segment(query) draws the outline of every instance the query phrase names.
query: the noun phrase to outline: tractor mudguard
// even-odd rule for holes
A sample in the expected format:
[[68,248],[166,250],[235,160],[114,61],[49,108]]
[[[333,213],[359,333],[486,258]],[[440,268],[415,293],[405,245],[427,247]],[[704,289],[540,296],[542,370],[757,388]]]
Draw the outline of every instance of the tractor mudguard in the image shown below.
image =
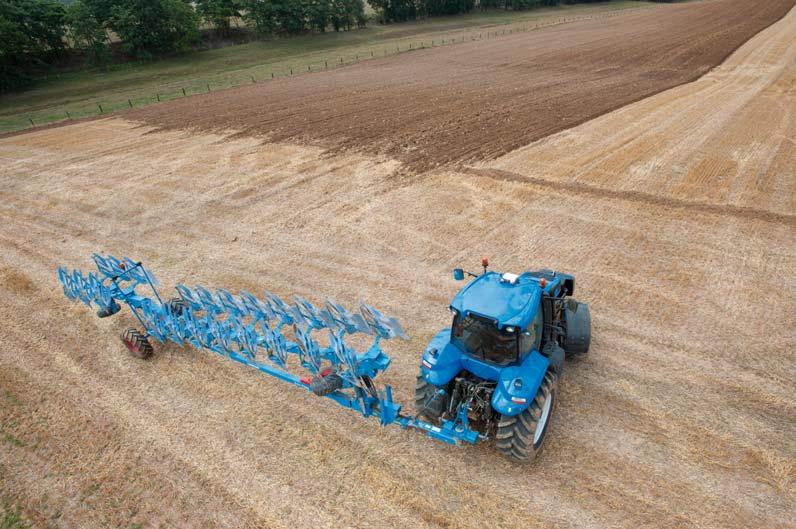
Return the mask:
[[505,416],[515,416],[527,409],[533,401],[548,369],[549,361],[536,350],[528,354],[520,365],[504,368],[501,372],[497,385],[492,397],[491,404],[494,410]]
[[450,343],[450,328],[442,330],[433,337],[426,349],[421,360],[422,371],[425,376],[426,380],[435,386],[443,386],[456,376],[462,369],[461,359],[462,355],[461,351],[456,347]]

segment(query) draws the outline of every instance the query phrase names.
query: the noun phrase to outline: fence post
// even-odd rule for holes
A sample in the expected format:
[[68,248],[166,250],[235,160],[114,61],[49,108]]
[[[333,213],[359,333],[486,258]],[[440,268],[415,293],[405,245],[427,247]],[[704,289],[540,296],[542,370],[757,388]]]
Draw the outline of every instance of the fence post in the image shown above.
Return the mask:
[[210,92],[210,87],[208,82],[207,87],[207,91]]
[[160,99],[159,94],[156,94],[156,98],[159,103],[160,101]]
[[371,52],[371,57],[374,57],[374,53],[372,49]]
[[290,74],[292,77],[293,73],[293,69],[294,68],[290,67]]
[[70,120],[72,119],[70,114],[68,110],[66,111],[67,119]]
[[251,76],[252,82],[254,85],[256,82],[254,76]]
[[131,109],[132,107],[133,109],[133,103],[132,105],[131,99],[128,99],[128,103]]
[[325,69],[328,69],[328,60],[325,60]]
[[101,114],[103,113],[103,109],[101,105],[101,104],[98,103],[99,113]]
[[274,72],[271,72],[271,78],[274,79]]
[[29,121],[30,121],[32,127],[35,127],[35,124],[31,117],[29,117]]
[[186,95],[186,93],[185,88],[182,88],[182,92],[185,97]]

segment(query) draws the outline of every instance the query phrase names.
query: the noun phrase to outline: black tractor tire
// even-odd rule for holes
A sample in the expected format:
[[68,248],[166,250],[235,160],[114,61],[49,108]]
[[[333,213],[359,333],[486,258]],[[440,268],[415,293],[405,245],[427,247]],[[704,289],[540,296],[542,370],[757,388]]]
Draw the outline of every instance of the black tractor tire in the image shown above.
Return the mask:
[[[501,415],[498,425],[496,437],[496,448],[502,455],[517,462],[526,463],[533,461],[542,450],[549,425],[557,403],[557,393],[558,377],[553,370],[548,370],[534,400],[527,410],[516,416],[509,416]],[[536,434],[538,428],[542,428],[537,439]]]
[[149,358],[153,353],[153,348],[145,334],[134,328],[129,328],[123,332],[121,336],[123,342],[132,356],[141,359]]
[[417,376],[415,390],[415,408],[418,415],[426,418],[436,424],[440,423],[441,417],[447,409],[449,396],[447,394],[441,395],[438,392],[438,388],[426,380],[421,370],[420,374]]
[[169,313],[175,316],[179,316],[188,310],[189,306],[185,300],[181,298],[171,298],[165,302],[165,307]]
[[565,307],[564,314],[567,332],[565,338],[564,348],[567,359],[588,353],[591,337],[591,326],[590,313],[588,304],[571,300]]

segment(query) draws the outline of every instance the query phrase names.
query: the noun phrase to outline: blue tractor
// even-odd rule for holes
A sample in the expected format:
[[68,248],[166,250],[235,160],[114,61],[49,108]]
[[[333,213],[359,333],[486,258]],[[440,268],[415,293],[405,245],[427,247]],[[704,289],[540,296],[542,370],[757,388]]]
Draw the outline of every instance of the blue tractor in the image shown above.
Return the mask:
[[564,358],[588,353],[591,323],[588,305],[573,299],[575,281],[573,276],[544,269],[516,274],[488,271],[488,260],[483,258],[483,273],[476,274],[454,269],[454,278],[462,281],[467,274],[473,278],[457,293],[449,307],[453,317],[452,325],[434,336],[423,355],[415,391],[415,403],[418,413],[437,425],[463,423],[478,432],[481,439],[495,437],[497,450],[509,458],[521,462],[531,461],[541,451],[549,423],[556,406],[557,388],[562,373]]

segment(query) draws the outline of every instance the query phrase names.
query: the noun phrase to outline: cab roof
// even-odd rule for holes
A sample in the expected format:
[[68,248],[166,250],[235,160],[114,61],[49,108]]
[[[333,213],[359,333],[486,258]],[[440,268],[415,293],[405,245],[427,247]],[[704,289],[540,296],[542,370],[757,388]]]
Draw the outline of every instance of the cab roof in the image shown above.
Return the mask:
[[[472,314],[485,317],[496,322],[499,328],[510,326],[525,328],[530,324],[540,306],[540,301],[543,289],[540,285],[540,278],[526,272],[518,276],[510,274],[503,274],[495,272],[488,272],[478,276],[468,283],[454,298],[450,306],[459,313],[466,316]],[[553,286],[549,281],[544,291]]]

